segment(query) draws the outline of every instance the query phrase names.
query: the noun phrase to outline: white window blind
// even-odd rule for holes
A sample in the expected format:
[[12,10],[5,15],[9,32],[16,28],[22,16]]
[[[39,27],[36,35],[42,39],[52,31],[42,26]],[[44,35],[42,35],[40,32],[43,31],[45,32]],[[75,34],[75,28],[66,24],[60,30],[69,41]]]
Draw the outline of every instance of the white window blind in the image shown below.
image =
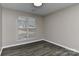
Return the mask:
[[22,16],[18,17],[16,24],[17,22],[17,29],[18,33],[17,33],[19,41],[20,40],[24,40],[31,39],[35,38],[35,36],[37,29],[36,23],[36,19],[32,17],[27,17]]

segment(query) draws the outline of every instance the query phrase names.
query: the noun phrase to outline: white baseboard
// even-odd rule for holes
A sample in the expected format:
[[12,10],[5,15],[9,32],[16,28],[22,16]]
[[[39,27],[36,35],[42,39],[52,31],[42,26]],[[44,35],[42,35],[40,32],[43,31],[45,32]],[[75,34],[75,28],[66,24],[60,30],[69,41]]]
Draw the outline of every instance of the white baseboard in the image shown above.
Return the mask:
[[21,45],[30,43],[40,41],[45,39],[40,39],[38,40],[37,40],[26,42],[21,43],[12,45],[4,46],[3,45],[2,49],[11,47]]
[[0,52],[0,57],[3,49],[4,48],[2,48]]
[[58,43],[57,43],[44,39],[44,40],[48,42],[56,45],[64,48],[75,52],[79,53],[79,51],[75,49],[62,45]]

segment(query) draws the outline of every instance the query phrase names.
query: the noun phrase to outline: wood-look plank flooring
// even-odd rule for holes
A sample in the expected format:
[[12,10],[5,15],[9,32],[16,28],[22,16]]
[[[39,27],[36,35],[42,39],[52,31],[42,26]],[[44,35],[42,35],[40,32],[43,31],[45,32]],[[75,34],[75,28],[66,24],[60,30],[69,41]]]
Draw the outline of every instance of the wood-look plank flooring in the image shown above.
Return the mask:
[[38,41],[40,42],[36,42],[28,44],[17,46],[3,49],[1,56],[79,56],[79,53],[68,50],[64,48],[58,46],[45,41]]

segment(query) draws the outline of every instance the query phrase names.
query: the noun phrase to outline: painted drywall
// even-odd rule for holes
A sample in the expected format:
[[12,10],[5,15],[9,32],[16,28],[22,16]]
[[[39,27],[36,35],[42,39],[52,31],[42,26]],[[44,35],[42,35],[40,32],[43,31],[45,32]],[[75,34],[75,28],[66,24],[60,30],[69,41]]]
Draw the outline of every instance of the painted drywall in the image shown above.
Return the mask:
[[56,12],[52,14],[45,17],[44,22],[44,31],[45,39],[49,41],[54,42],[63,46],[65,46],[79,51],[79,4],[68,8],[66,8],[64,9]]
[[2,43],[2,9],[0,4],[0,53],[1,55]]
[[[3,29],[2,27],[3,31],[3,35],[2,33],[3,37],[2,35],[3,40],[2,45],[3,47],[16,45],[25,43],[37,40],[44,38],[42,37],[43,25],[43,20],[42,22],[43,18],[44,17],[38,16],[24,12],[13,10],[5,8],[2,8],[2,19],[3,17],[2,21]],[[17,29],[15,28],[17,28],[16,24],[16,20],[17,20],[19,16],[22,16],[29,17],[27,16],[31,17],[35,17],[36,21],[36,22],[38,29],[36,37],[38,37],[36,39],[32,39],[20,40],[17,39]]]

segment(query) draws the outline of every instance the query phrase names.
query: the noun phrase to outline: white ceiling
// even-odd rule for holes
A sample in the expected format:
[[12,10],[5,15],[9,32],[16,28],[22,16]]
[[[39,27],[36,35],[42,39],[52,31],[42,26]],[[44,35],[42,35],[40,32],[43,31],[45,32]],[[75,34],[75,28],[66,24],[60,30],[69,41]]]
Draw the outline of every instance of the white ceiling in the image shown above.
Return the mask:
[[2,3],[2,5],[4,8],[8,8],[21,11],[28,12],[34,14],[42,15],[42,16],[46,15],[50,13],[52,13],[56,11],[67,7],[73,5],[73,3],[46,3],[42,6],[44,7],[38,8],[34,8],[32,4],[33,3]]

